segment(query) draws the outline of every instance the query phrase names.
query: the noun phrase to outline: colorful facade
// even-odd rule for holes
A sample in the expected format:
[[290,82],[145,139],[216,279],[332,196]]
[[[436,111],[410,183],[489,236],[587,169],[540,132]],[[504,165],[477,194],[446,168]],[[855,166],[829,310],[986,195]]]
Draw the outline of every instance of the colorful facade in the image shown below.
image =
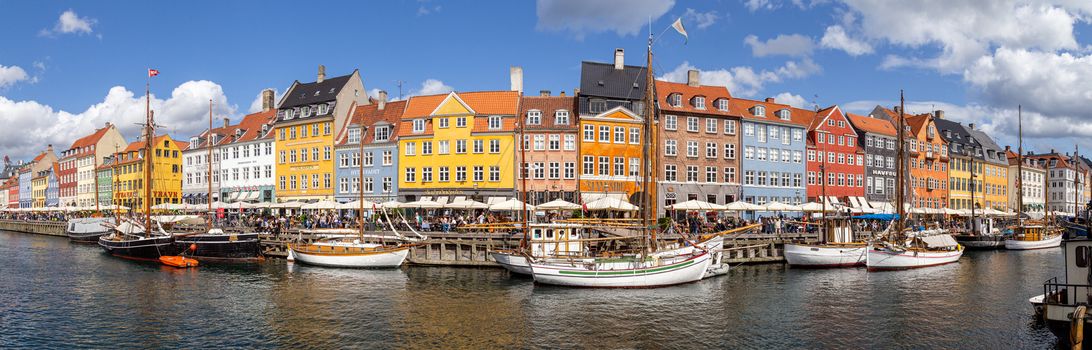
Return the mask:
[[[1033,160],[1026,157],[1018,157],[1017,153],[1006,146],[1006,156],[1009,162],[1008,177],[1009,208],[1013,210],[1021,210],[1018,205],[1020,198],[1017,196],[1022,196],[1023,207],[1022,211],[1026,213],[1045,213],[1045,199],[1046,195],[1045,188],[1047,178],[1045,169]],[[1017,174],[1021,174],[1021,178],[1017,179]],[[1022,159],[1023,165],[1019,166]]]
[[[366,200],[378,203],[398,199],[398,126],[406,105],[406,101],[386,102],[386,92],[381,92],[375,103],[356,107],[350,120],[338,134],[336,141],[336,173],[337,185],[335,193],[336,200],[340,202],[349,202],[359,199],[361,187]],[[360,144],[362,138],[364,145],[364,156],[360,158]],[[363,162],[363,184],[361,184],[360,162]]]
[[398,125],[399,160],[398,197],[404,201],[455,196],[466,196],[487,201],[497,201],[486,197],[500,198],[512,196],[515,186],[515,128],[520,96],[517,91],[484,91],[411,97]]
[[947,206],[948,158],[947,146],[937,130],[934,115],[930,113],[926,113],[907,117],[905,126],[909,128],[907,136],[907,154],[911,176],[909,181],[912,192],[908,202],[914,207],[939,209]]
[[1073,215],[1088,201],[1081,201],[1082,194],[1081,185],[1087,183],[1087,178],[1085,174],[1080,172],[1069,153],[1060,153],[1052,149],[1049,153],[1029,155],[1027,158],[1035,162],[1045,169],[1046,176],[1046,194],[1045,203],[1047,211],[1056,211]]
[[96,170],[97,184],[97,189],[98,193],[97,198],[100,206],[108,206],[114,204],[113,197],[113,190],[115,185],[114,168],[116,157],[116,155],[111,155],[104,158],[102,162]]
[[69,148],[62,152],[60,186],[62,206],[93,207],[97,197],[96,180],[96,168],[102,163],[103,159],[125,148],[128,144],[115,125],[107,122],[104,127],[96,130],[92,133],[76,140]]
[[58,177],[59,206],[66,207],[73,207],[77,206],[76,200],[77,188],[77,158],[74,150],[62,151],[61,156],[58,162],[58,171],[54,176]]
[[864,153],[857,141],[858,133],[845,115],[837,105],[817,111],[808,129],[807,164],[807,200],[818,202],[821,198],[829,203],[850,203],[849,197],[861,197],[865,196],[864,171]]
[[[18,190],[19,202],[19,207],[24,208],[34,207],[34,203],[33,178],[35,178],[37,173],[53,167],[51,166],[59,160],[53,150],[52,145],[48,145],[46,150],[38,154],[29,162],[20,167],[18,175],[19,186]],[[44,203],[44,194],[42,203]]]
[[526,174],[526,182],[531,204],[539,204],[560,198],[572,202],[578,201],[578,168],[579,156],[578,139],[579,122],[576,111],[577,109],[576,98],[569,96],[550,96],[547,90],[540,96],[523,96],[521,102],[521,112],[523,141],[518,150],[517,158],[521,158],[525,170],[517,176],[517,187],[522,185],[522,176]]
[[356,106],[370,104],[360,74],[356,71],[348,75],[326,79],[324,67],[320,66],[318,78],[315,82],[307,83],[294,82],[280,101],[277,112],[277,120],[274,125],[276,166],[276,197],[278,201],[304,200],[334,200],[334,140],[336,131],[341,129]]
[[857,115],[849,113],[847,117],[857,132],[858,148],[864,151],[865,163],[865,199],[877,207],[881,207],[886,203],[894,203],[896,152],[896,130],[890,120],[876,117]]
[[[657,205],[661,207],[693,199],[714,203],[725,204],[737,201],[740,192],[739,129],[739,116],[729,109],[732,97],[726,87],[701,85],[698,71],[690,70],[687,83],[655,81],[661,112],[660,121],[657,125],[658,149]],[[690,175],[698,173],[696,178]]]
[[[731,102],[730,107],[733,112],[742,115],[742,134],[741,138],[743,179],[741,198],[748,203],[761,205],[775,201],[792,204],[802,204],[807,196],[805,184],[806,165],[804,155],[806,148],[805,132],[816,112],[793,108],[784,104],[779,104],[772,98],[759,101],[735,98]],[[758,215],[773,215],[777,213],[759,212]]]
[[641,162],[643,146],[644,118],[620,106],[597,115],[580,117],[580,126],[582,133],[580,148],[581,161],[579,183],[580,192],[586,197],[593,194],[601,196],[618,195],[628,199],[641,190],[639,186],[642,181]]
[[[153,138],[152,167],[151,171],[152,191],[150,205],[155,205],[165,203],[181,203],[182,167],[181,150],[188,147],[188,143],[174,140],[165,135]],[[114,165],[118,185],[114,191],[114,203],[126,206],[135,211],[142,211],[146,196],[145,191],[145,160],[145,141],[138,141],[132,143],[121,152],[119,161]]]

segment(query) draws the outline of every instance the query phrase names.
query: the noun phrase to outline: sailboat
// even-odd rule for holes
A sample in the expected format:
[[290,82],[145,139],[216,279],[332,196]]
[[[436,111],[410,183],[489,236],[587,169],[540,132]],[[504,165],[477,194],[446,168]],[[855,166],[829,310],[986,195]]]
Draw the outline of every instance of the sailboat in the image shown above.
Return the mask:
[[656,229],[653,225],[654,211],[652,192],[654,170],[651,160],[654,156],[652,142],[652,121],[656,112],[652,56],[653,35],[650,31],[648,40],[646,74],[644,137],[645,142],[642,148],[642,169],[644,176],[639,180],[642,193],[641,226],[642,233],[636,246],[636,252],[604,252],[600,255],[565,259],[531,259],[529,264],[536,283],[542,284],[577,287],[638,288],[670,286],[698,281],[710,274],[710,267],[720,259],[723,236],[714,235],[701,242],[690,242],[685,246],[657,250]]
[[903,97],[900,91],[900,114],[896,125],[898,134],[896,175],[897,179],[896,202],[897,216],[886,234],[870,243],[866,251],[865,262],[869,271],[910,269],[941,265],[958,261],[962,255],[964,248],[956,242],[954,238],[943,229],[936,229],[911,232],[905,229],[906,208],[904,205],[906,174],[907,169],[904,149],[905,145],[905,109]]
[[[1017,196],[1018,200],[1017,224],[1013,229],[1012,237],[1004,241],[1005,248],[1011,250],[1027,250],[1060,247],[1063,236],[1061,229],[1041,222],[1026,223],[1023,218],[1023,197],[1022,193]],[[1017,190],[1022,188],[1023,165],[1022,136],[1022,106],[1018,106],[1018,159]],[[1073,160],[1074,171],[1080,171],[1076,163],[1080,158],[1076,148]],[[1075,210],[1079,210],[1080,207],[1077,202],[1077,195],[1074,199]],[[1074,188],[1078,188],[1077,176],[1074,176]]]
[[[402,242],[394,244],[386,244],[380,236],[380,243],[373,243],[365,241],[363,213],[365,209],[365,203],[363,189],[358,187],[358,225],[357,236],[343,234],[348,230],[332,229],[329,237],[310,243],[288,243],[289,260],[317,266],[353,268],[396,268],[402,265],[411,250],[416,244],[409,243],[407,238],[399,234],[388,216],[385,221],[391,230]],[[360,161],[358,170],[360,179],[358,183],[363,185],[364,162]],[[359,154],[364,155],[364,136],[359,139]],[[360,123],[361,135],[365,134],[367,129],[364,125],[363,118]]]
[[[826,181],[821,181],[821,225],[818,243],[785,243],[784,248],[784,255],[787,263],[794,267],[820,268],[839,267],[851,267],[864,265],[866,242],[855,241],[852,226],[848,217],[828,218],[826,214]],[[825,179],[826,157],[821,157],[822,161],[819,174],[820,179]]]
[[142,159],[144,192],[143,201],[144,223],[130,218],[121,220],[113,232],[99,237],[98,243],[106,253],[123,258],[148,261],[158,261],[175,266],[195,266],[197,261],[192,261],[176,256],[178,252],[174,236],[163,230],[159,223],[152,220],[151,212],[152,192],[153,153],[155,143],[154,118],[150,108],[150,80],[146,86],[146,119],[144,131],[144,155]]
[[206,139],[208,154],[208,212],[207,231],[203,233],[191,234],[176,234],[177,249],[186,253],[199,261],[229,263],[252,263],[264,260],[260,250],[260,242],[259,233],[255,232],[235,233],[227,233],[221,228],[213,227],[213,218],[215,214],[212,198],[213,160],[213,130],[212,99],[209,103],[209,127]]

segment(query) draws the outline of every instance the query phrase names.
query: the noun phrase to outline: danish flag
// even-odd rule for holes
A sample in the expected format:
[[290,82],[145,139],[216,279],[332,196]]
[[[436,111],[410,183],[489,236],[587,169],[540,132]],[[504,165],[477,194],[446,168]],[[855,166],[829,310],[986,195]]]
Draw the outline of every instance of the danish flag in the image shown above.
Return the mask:
[[148,77],[153,77],[158,75],[159,73],[160,72],[156,69],[148,69]]

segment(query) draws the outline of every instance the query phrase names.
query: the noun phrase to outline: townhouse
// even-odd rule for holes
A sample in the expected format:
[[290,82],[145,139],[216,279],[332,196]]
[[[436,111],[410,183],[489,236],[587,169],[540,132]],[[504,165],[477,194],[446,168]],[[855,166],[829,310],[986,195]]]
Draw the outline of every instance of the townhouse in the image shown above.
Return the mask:
[[730,110],[731,93],[723,86],[701,85],[699,71],[689,70],[685,84],[657,80],[655,84],[661,112],[657,130],[658,157],[657,206],[662,207],[689,200],[700,200],[712,203],[726,204],[738,200],[740,191],[738,150],[740,141],[738,133],[740,117]]
[[276,122],[274,123],[276,164],[275,168],[276,184],[275,196],[278,201],[303,200],[334,200],[334,133],[342,128],[356,106],[370,104],[362,79],[356,70],[347,75],[326,79],[324,66],[320,66],[316,82],[304,83],[296,81],[289,87],[278,105]]
[[[1008,186],[1009,208],[1027,213],[1044,213],[1046,207],[1045,202],[1046,194],[1044,188],[1047,180],[1046,171],[1039,163],[1032,159],[1025,157],[1020,157],[1017,153],[1012,151],[1010,147],[1006,146],[1005,153],[1009,163],[1008,174]],[[1022,210],[1017,204],[1022,198],[1023,206]]]
[[855,199],[865,195],[864,174],[864,153],[857,143],[858,133],[838,106],[831,106],[815,112],[808,129],[807,144],[807,196],[809,201],[852,204],[855,208],[861,205],[854,203]]
[[96,168],[98,205],[103,206],[107,206],[114,205],[114,189],[116,185],[116,180],[114,170],[118,157],[118,153],[114,153],[103,158],[102,163]]
[[1039,154],[1030,154],[1026,157],[1044,168],[1046,175],[1046,183],[1045,188],[1046,194],[1045,203],[1047,211],[1055,211],[1074,215],[1088,200],[1082,200],[1082,190],[1080,186],[1087,183],[1086,173],[1080,171],[1070,154],[1063,154],[1052,149],[1049,153]]
[[522,96],[520,104],[520,131],[523,141],[519,146],[517,157],[521,159],[523,171],[517,174],[518,187],[524,185],[524,177],[531,204],[543,203],[558,199],[574,202],[578,200],[577,164],[580,160],[577,140],[580,126],[577,117],[577,99],[573,96],[568,96],[562,91],[560,96],[551,96],[551,92],[543,90],[539,96]]
[[[51,143],[45,151],[38,154],[29,162],[20,168],[18,178],[18,190],[16,191],[19,199],[19,207],[24,208],[29,208],[34,206],[34,194],[32,181],[36,174],[52,167],[58,160]],[[44,192],[43,194],[43,202],[44,204]]]
[[[741,116],[742,134],[741,138],[743,179],[741,198],[748,203],[761,205],[775,201],[791,204],[801,204],[806,198],[807,194],[804,179],[807,168],[804,159],[806,147],[805,132],[816,112],[793,108],[787,105],[778,103],[772,98],[759,101],[736,98],[730,102],[730,109]],[[759,215],[771,215],[775,213],[758,212]]]
[[848,113],[847,116],[857,133],[858,148],[864,151],[865,199],[875,207],[881,207],[894,202],[896,174],[896,130],[894,126],[889,120],[876,117],[859,115]]
[[70,147],[61,153],[59,177],[60,202],[61,206],[94,207],[97,196],[96,180],[96,169],[103,159],[123,148],[128,144],[115,125],[107,122],[104,127],[97,129],[92,133],[75,140]]
[[[181,151],[189,147],[188,142],[175,141],[168,135],[163,135],[153,138],[152,155],[146,155],[146,144],[143,139],[129,144],[119,155],[118,161],[114,164],[114,168],[117,184],[113,192],[114,203],[127,206],[136,211],[142,210],[146,199],[151,206],[166,203],[181,203],[182,189],[182,164]],[[151,199],[146,194],[146,174],[150,170]],[[146,168],[144,158],[151,156],[151,169]]]
[[[365,199],[378,203],[397,199],[398,192],[398,126],[406,105],[407,100],[388,102],[386,92],[381,90],[375,102],[367,105],[357,106],[352,112],[351,118],[335,139],[336,147],[336,174],[337,184],[335,195],[336,201],[345,202],[357,200],[362,186]],[[363,142],[364,156],[360,156],[361,141]],[[363,161],[363,177],[359,172]]]

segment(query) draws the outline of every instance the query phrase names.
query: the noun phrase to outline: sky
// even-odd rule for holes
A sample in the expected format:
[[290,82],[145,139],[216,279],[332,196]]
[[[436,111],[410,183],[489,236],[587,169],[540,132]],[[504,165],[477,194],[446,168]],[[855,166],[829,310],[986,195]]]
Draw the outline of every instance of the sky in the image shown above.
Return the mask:
[[[118,125],[129,140],[134,140],[144,116],[146,69],[159,69],[160,75],[150,79],[151,104],[162,131],[185,140],[207,126],[208,102],[213,99],[215,117],[236,120],[260,108],[259,93],[269,87],[281,94],[293,81],[314,82],[320,63],[331,77],[359,70],[370,93],[385,89],[393,97],[423,94],[509,89],[509,66],[523,67],[525,93],[572,91],[578,86],[581,60],[610,62],[615,48],[625,48],[627,64],[642,64],[650,28],[655,36],[653,69],[658,78],[683,82],[688,69],[700,69],[703,84],[728,86],[733,96],[758,99],[769,97],[801,107],[838,105],[847,111],[865,114],[877,105],[894,106],[904,89],[908,111],[918,114],[942,108],[946,117],[984,130],[1002,145],[1016,145],[1017,106],[1023,106],[1024,149],[1071,151],[1075,144],[1092,151],[1092,0],[992,1],[946,0],[721,0],[717,1],[629,0],[448,1],[416,0],[373,2],[198,1],[166,2],[9,1],[0,0],[0,149],[0,155],[26,160],[52,143],[58,152],[108,121]],[[688,40],[668,29],[680,17],[689,35]]]

